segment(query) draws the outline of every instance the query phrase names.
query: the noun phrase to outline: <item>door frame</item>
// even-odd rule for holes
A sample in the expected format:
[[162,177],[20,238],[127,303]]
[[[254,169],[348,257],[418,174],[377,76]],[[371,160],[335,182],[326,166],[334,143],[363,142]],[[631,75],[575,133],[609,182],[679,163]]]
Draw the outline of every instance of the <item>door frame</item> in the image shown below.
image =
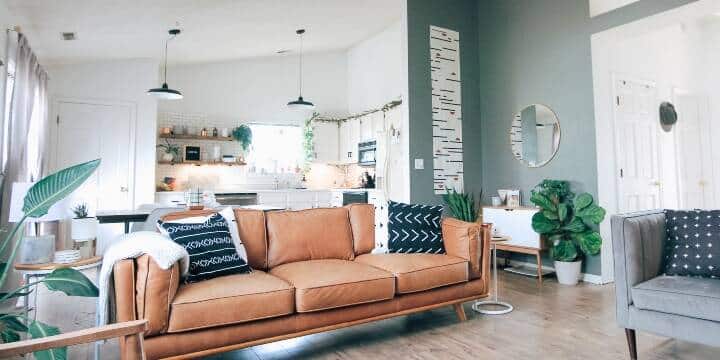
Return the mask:
[[56,120],[59,115],[60,104],[65,103],[89,105],[110,106],[120,106],[129,108],[130,119],[129,142],[128,170],[129,204],[132,210],[137,206],[136,201],[136,158],[137,154],[136,149],[137,127],[137,104],[134,102],[109,100],[86,98],[64,97],[57,97],[52,100],[51,116],[48,120],[49,126],[50,147],[51,153],[49,164],[50,169],[57,169],[58,160],[57,155],[57,151],[59,132],[58,124]]

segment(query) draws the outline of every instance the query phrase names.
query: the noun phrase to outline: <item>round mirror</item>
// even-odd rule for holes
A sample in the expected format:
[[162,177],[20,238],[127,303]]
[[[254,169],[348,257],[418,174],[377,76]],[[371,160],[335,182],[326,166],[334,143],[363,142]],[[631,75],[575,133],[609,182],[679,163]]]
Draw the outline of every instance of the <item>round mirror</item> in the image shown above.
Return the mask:
[[511,149],[515,158],[529,167],[541,167],[548,163],[556,154],[559,148],[561,135],[561,131],[559,121],[556,115],[551,109],[544,105],[538,104],[534,104],[526,107],[516,114],[513,119],[510,130],[510,135]]

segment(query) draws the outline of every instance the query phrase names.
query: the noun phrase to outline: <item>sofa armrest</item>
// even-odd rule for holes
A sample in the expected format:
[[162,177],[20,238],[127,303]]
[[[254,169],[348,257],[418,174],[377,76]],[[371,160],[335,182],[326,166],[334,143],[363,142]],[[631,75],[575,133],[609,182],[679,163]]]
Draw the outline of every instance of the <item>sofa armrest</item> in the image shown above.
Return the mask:
[[120,322],[144,319],[149,323],[145,335],[150,336],[166,332],[169,323],[170,305],[178,290],[180,278],[180,268],[179,263],[175,263],[172,267],[166,270],[161,269],[150,256],[144,255],[136,259],[119,261],[114,268],[114,273],[116,320]]
[[442,223],[442,233],[444,245],[448,255],[455,256],[469,261],[469,279],[486,278],[489,276],[490,231],[490,226],[486,224],[471,223],[462,221],[452,218],[445,218]]
[[612,216],[611,222],[615,283],[616,291],[616,305],[617,319],[621,326],[629,328],[629,308],[632,304],[631,288],[637,284],[655,277],[661,273],[663,264],[663,252],[665,240],[665,213],[661,210],[649,211],[616,215]]

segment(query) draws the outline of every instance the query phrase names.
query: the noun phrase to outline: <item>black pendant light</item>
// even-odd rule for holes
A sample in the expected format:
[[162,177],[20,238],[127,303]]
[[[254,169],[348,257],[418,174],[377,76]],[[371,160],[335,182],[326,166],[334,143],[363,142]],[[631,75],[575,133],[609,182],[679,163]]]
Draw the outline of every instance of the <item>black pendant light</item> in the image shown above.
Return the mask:
[[315,105],[311,102],[304,100],[302,95],[303,83],[303,34],[305,33],[305,29],[298,29],[296,32],[299,38],[300,47],[299,48],[299,85],[298,83],[299,91],[299,96],[297,100],[292,101],[287,104],[288,108],[292,110],[296,110],[309,111],[314,109]]
[[166,41],[165,45],[164,64],[163,85],[159,88],[153,88],[147,91],[148,95],[150,95],[162,100],[178,100],[184,98],[181,92],[177,90],[169,88],[167,82],[167,61],[168,45],[169,41],[174,39],[178,34],[182,31],[178,29],[172,29],[168,31],[170,36]]

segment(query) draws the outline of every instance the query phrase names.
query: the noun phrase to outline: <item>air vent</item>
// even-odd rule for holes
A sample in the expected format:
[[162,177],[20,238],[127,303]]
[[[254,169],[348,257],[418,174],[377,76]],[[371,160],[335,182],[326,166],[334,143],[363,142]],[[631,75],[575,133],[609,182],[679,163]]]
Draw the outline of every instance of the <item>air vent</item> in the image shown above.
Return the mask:
[[62,35],[63,40],[68,41],[76,40],[76,36],[74,32],[64,32],[60,34]]

